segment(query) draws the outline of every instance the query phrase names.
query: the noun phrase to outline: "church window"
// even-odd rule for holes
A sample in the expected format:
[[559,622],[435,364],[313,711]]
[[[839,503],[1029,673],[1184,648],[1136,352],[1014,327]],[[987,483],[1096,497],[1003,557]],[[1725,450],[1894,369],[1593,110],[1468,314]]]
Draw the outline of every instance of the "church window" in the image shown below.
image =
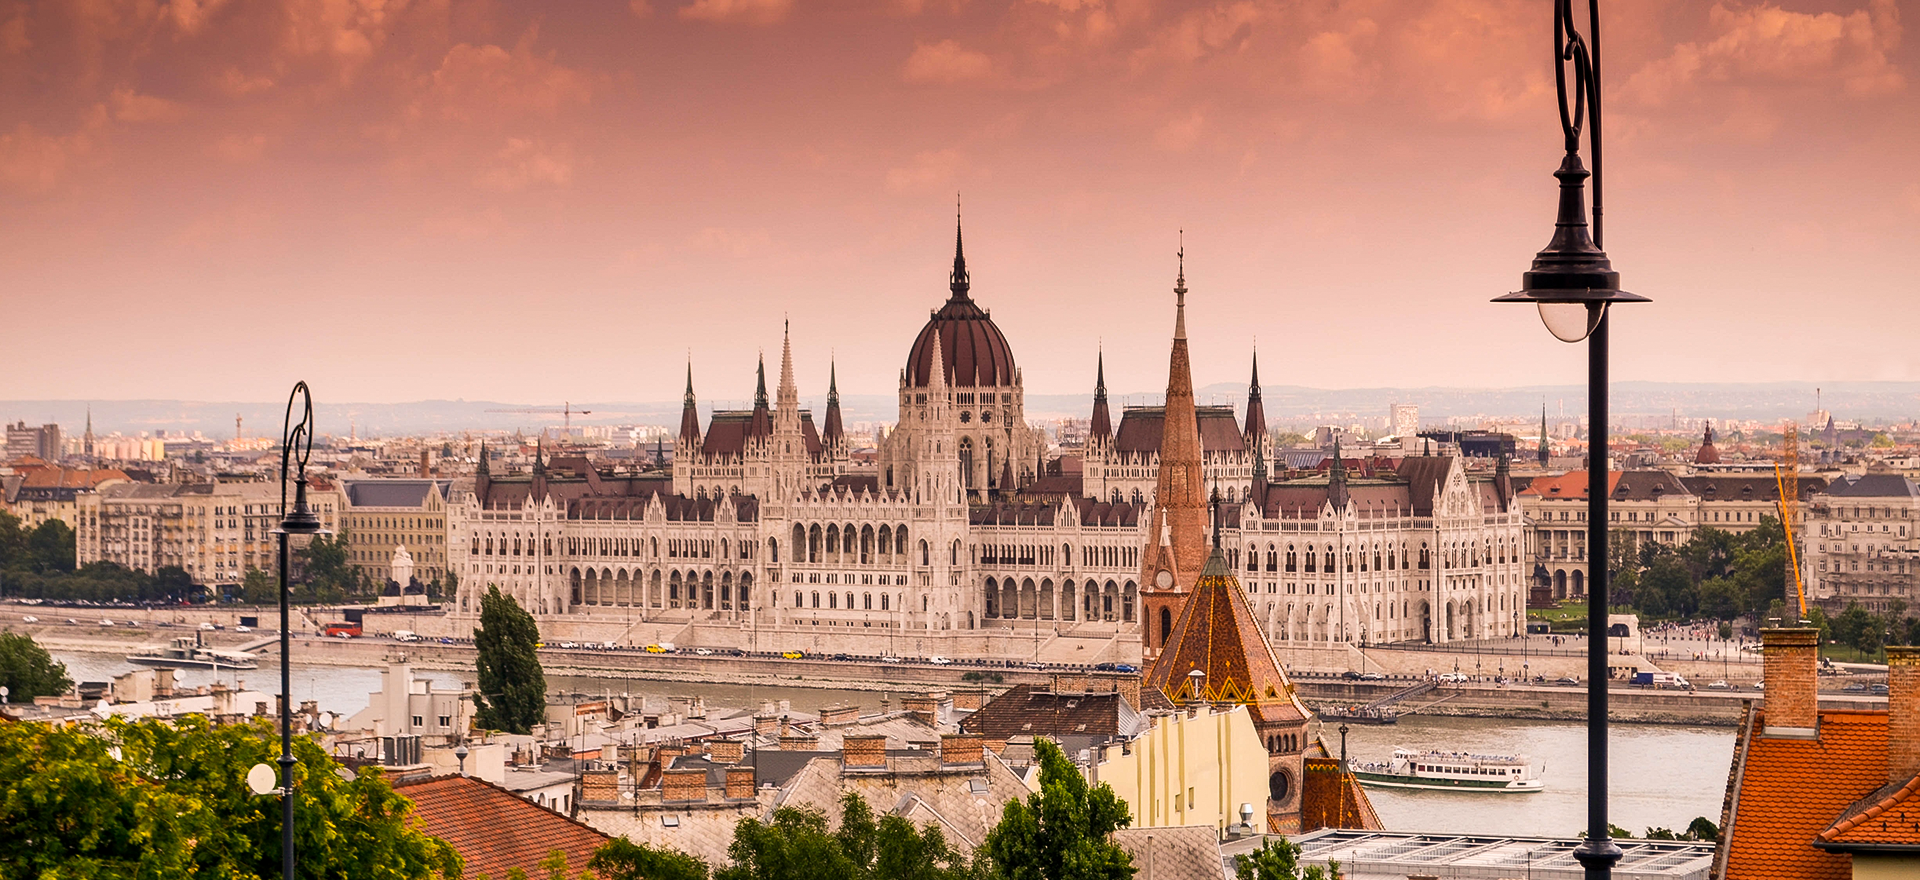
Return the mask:
[[886,611],[890,610],[890,594],[882,593],[880,599],[881,610]]
[[820,607],[820,594],[816,591],[811,594],[811,607],[817,609]]
[[862,593],[863,610],[872,610],[872,593]]

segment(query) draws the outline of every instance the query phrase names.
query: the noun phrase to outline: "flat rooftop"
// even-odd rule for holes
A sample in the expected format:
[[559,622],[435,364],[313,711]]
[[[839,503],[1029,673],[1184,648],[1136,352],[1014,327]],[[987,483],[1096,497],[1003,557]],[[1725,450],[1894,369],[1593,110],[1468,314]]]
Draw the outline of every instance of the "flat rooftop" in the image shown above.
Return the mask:
[[[1569,839],[1327,829],[1292,839],[1301,848],[1300,865],[1321,864],[1338,859],[1343,875],[1352,880],[1404,880],[1411,874],[1464,880],[1525,877],[1540,880],[1580,880],[1585,873],[1572,854],[1581,841]],[[1624,855],[1611,874],[1619,880],[1708,880],[1716,845],[1708,842],[1614,839]]]

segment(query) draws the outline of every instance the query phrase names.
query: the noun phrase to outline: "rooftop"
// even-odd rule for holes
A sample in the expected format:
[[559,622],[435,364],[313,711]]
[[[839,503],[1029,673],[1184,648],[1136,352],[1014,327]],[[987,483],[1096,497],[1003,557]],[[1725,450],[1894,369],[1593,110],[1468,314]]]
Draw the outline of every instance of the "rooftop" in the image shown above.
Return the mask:
[[[1534,880],[1579,880],[1585,873],[1573,856],[1578,840],[1537,837],[1515,837],[1326,829],[1293,839],[1301,848],[1301,865],[1323,865],[1330,859],[1339,861],[1344,876],[1350,880],[1403,880],[1410,875],[1480,878],[1528,877]],[[1624,854],[1611,875],[1619,880],[1662,878],[1706,880],[1712,866],[1715,844],[1708,842],[1615,839]]]

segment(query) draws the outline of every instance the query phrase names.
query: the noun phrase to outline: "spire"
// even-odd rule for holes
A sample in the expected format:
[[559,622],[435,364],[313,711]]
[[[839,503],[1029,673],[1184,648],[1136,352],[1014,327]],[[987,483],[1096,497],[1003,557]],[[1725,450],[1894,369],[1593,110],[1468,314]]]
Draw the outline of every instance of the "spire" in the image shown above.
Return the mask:
[[1258,449],[1267,434],[1266,419],[1263,406],[1261,386],[1258,374],[1257,348],[1253,354],[1252,372],[1247,401],[1246,420],[1244,431],[1248,444]]
[[1547,412],[1545,403],[1543,400],[1539,445],[1537,453],[1537,459],[1540,466],[1544,468],[1548,465],[1549,459]]
[[691,370],[690,360],[687,367],[687,376],[683,402],[683,412],[679,435],[680,440],[693,444],[698,444],[701,434]]
[[823,433],[823,440],[830,444],[843,440],[844,436],[839,396],[837,390],[837,367],[830,361],[830,377]]
[[1217,554],[1221,549],[1221,532],[1222,528],[1221,513],[1221,497],[1217,485],[1211,492],[1210,502],[1212,525],[1212,549]]
[[487,451],[483,440],[479,447],[478,461],[476,475],[482,477],[490,476],[490,468]]
[[1003,468],[998,487],[1004,497],[1009,497],[1015,492],[1015,478],[1011,454],[1003,457]]
[[1206,505],[1202,451],[1197,421],[1188,341],[1184,331],[1184,264],[1176,290],[1179,315],[1170,353],[1169,376],[1163,412],[1151,547],[1143,559],[1142,575],[1150,584],[1161,580],[1160,571],[1173,574],[1173,581],[1160,587],[1181,594],[1191,589],[1206,561]]
[[970,279],[965,262],[958,196],[956,196],[956,249],[952,272],[950,276],[950,288],[953,300],[964,300],[969,299]]
[[1177,255],[1179,268],[1175,287],[1177,315],[1176,320],[1175,339],[1179,341],[1185,341],[1187,337],[1185,328],[1184,315],[1184,299],[1188,291],[1185,285],[1184,276],[1184,254],[1183,233],[1182,229],[1181,234],[1182,243]]
[[755,409],[765,409],[769,406],[769,402],[765,378],[764,358],[762,354],[757,363],[757,385],[755,395]]
[[546,465],[544,459],[543,448],[544,438],[536,438],[536,454],[533,466],[533,474],[537,476],[544,476],[546,472]]
[[1090,430],[1090,439],[1107,440],[1112,438],[1112,429],[1107,400],[1107,391],[1104,380],[1104,356],[1103,351],[1097,357],[1096,384]]
[[791,354],[790,320],[783,326],[783,347],[780,378],[777,393],[777,406],[780,412],[798,418],[799,404]]
[[1339,437],[1335,435],[1333,457],[1329,472],[1329,485],[1328,496],[1336,511],[1342,512],[1346,509],[1348,498],[1347,481],[1345,469],[1341,456]]

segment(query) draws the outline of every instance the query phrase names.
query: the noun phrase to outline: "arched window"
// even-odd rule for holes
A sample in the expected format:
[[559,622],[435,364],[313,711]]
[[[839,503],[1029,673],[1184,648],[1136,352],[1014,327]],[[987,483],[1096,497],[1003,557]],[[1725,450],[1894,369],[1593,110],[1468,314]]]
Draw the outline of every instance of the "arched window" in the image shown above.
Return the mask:
[[919,543],[921,562],[922,567],[930,565],[928,544],[923,538]]
[[816,591],[811,594],[811,607],[817,610],[820,606],[820,595],[818,591]]
[[1426,570],[1430,568],[1430,561],[1429,550],[1426,543],[1422,542],[1418,557],[1418,567],[1422,570]]
[[773,538],[768,538],[768,550],[770,562],[774,564],[779,564],[779,552],[777,539]]
[[828,594],[829,609],[837,609],[838,605],[838,594],[830,591]]
[[863,610],[872,610],[872,593],[862,593],[862,604]]
[[880,599],[881,606],[880,610],[885,611],[890,610],[890,594],[882,593]]

